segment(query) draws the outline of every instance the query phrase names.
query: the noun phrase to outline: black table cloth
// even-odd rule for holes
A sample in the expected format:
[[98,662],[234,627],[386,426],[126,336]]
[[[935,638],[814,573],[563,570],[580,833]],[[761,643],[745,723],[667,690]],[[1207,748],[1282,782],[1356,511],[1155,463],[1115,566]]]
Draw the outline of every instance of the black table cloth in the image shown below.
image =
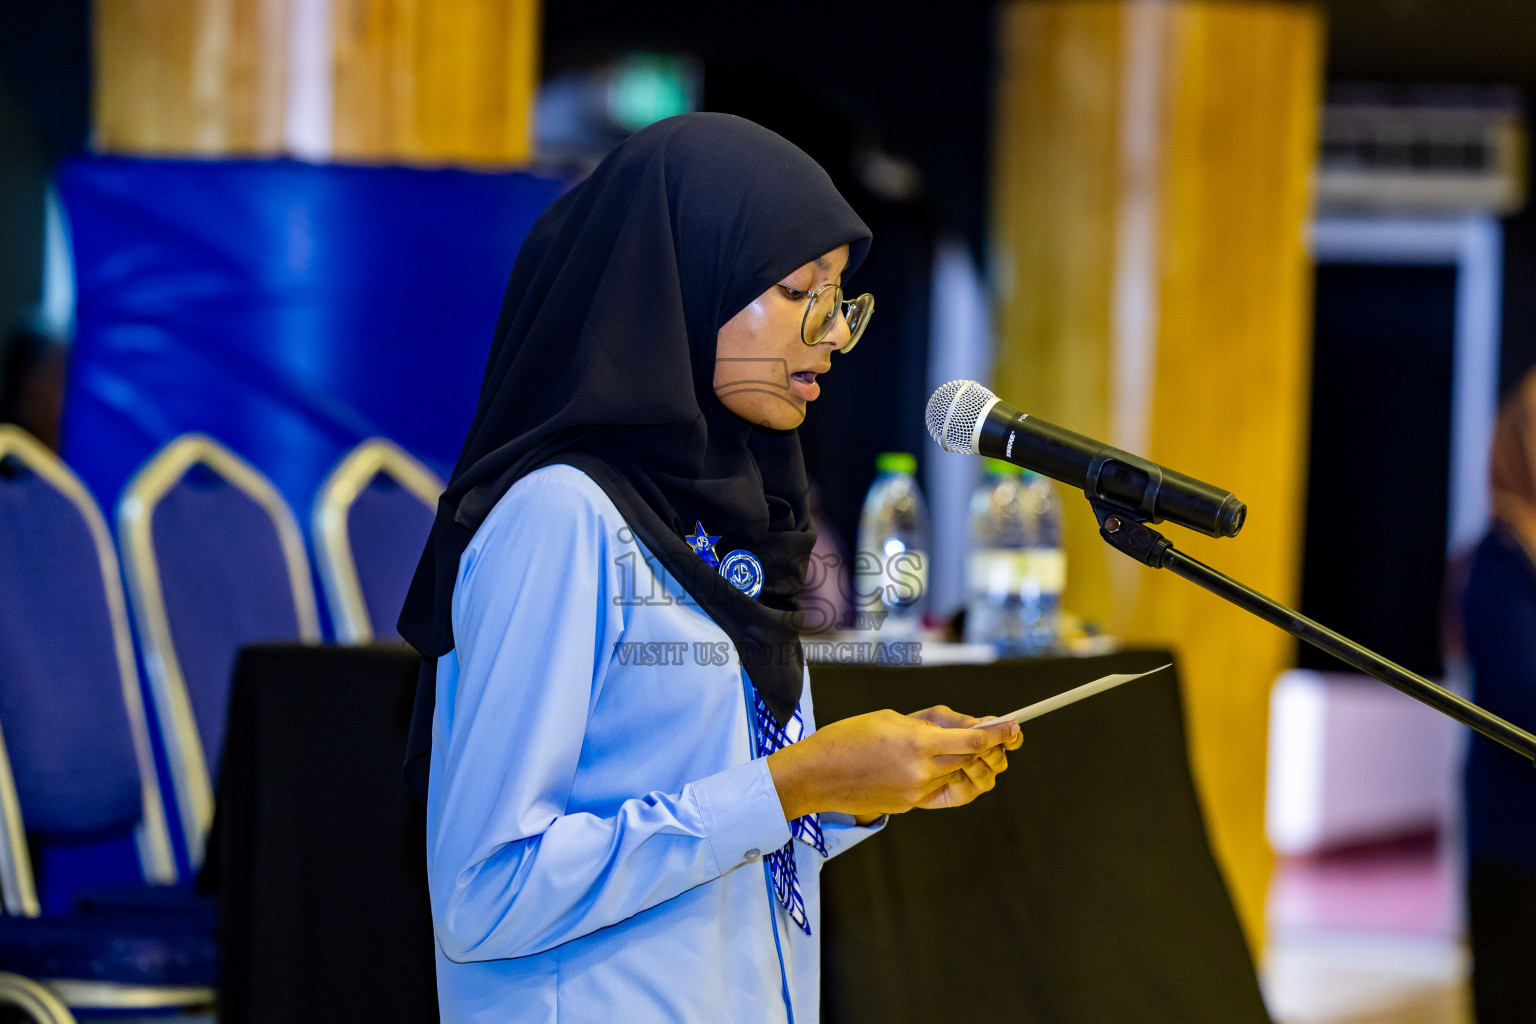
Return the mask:
[[[823,1014],[828,1022],[991,1020],[1054,1024],[1243,1024],[1268,1021],[1240,925],[1209,847],[1187,760],[1176,672],[1168,669],[1022,724],[1024,741],[992,792],[963,808],[901,815],[880,835],[829,862],[823,874]],[[819,722],[889,706],[905,713],[942,702],[971,715],[1003,714],[1108,674],[1144,671],[1174,660],[1167,651],[1130,651],[1102,657],[1007,661],[981,666],[894,669],[851,666],[812,667]]]
[[[883,833],[831,862],[823,875],[824,1021],[833,1022],[1019,1021],[1034,1024],[1243,1024],[1268,1022],[1236,916],[1209,847],[1189,771],[1177,680],[1168,670],[1023,725],[1025,741],[994,791],[966,808],[899,815]],[[418,659],[400,647],[254,647],[243,653],[237,669],[211,854],[220,883],[225,940],[221,1022],[436,1020],[431,931],[424,872],[424,812],[405,791],[399,769]],[[907,712],[940,702],[973,714],[1001,714],[1111,672],[1141,671],[1172,660],[1165,651],[1131,651],[1109,656],[947,667],[812,666],[817,717],[823,722],[885,706]]]
[[368,648],[261,646],[245,649],[236,666],[207,872],[218,885],[223,937],[219,1024],[424,1022],[437,1020],[435,970],[425,868],[425,809],[407,792],[401,777],[401,761],[420,659],[400,645]]

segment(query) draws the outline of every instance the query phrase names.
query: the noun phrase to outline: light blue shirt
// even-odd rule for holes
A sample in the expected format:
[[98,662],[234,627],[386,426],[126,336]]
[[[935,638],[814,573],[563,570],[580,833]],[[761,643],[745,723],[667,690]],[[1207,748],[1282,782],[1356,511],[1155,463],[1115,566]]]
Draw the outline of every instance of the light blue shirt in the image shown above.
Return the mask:
[[[819,1007],[819,853],[796,841],[797,871],[812,927],[809,937],[792,923],[772,892],[763,856],[789,841],[790,833],[765,760],[754,759],[746,677],[727,636],[644,549],[601,488],[575,468],[556,464],[527,475],[500,500],[462,555],[451,608],[458,649],[439,659],[427,817],[429,885],[436,938],[439,997],[444,1023],[522,1021],[815,1022]],[[821,816],[829,856],[871,834],[845,815]],[[815,727],[808,683],[800,701],[808,732]]]

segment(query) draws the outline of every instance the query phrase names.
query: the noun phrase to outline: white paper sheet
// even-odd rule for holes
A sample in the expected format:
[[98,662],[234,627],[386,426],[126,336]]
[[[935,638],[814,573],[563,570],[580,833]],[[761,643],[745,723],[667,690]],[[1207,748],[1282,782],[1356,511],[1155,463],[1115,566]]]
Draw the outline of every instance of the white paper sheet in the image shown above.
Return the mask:
[[983,721],[972,727],[994,724],[998,721],[1011,721],[1019,723],[1038,717],[1078,701],[1170,667],[1171,663],[1142,673],[1132,674],[1110,674],[1091,682],[1022,708],[1007,715]]

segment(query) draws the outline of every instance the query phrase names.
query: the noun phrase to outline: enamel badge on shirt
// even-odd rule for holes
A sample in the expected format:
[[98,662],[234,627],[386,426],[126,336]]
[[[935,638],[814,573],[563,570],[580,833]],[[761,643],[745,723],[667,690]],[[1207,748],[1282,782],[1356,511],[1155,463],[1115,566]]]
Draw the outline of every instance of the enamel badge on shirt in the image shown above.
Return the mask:
[[714,546],[722,537],[718,535],[708,535],[701,522],[696,521],[696,528],[693,535],[683,537],[686,541],[706,564],[713,568],[719,568],[721,562],[714,551]]
[[755,599],[762,590],[764,579],[763,567],[757,557],[744,549],[739,549],[729,553],[719,566],[719,572],[730,584],[750,598]]

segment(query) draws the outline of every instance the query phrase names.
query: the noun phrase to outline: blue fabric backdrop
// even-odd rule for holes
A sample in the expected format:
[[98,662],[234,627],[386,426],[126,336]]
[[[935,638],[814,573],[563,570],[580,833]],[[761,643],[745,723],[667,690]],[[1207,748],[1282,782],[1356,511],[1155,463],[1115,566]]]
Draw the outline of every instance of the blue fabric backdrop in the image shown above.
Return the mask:
[[[343,453],[367,436],[392,438],[446,478],[470,421],[505,283],[525,232],[567,183],[528,173],[312,165],[288,161],[169,161],[96,157],[67,162],[60,170],[59,187],[70,230],[76,287],[76,329],[63,422],[63,455],[91,489],[110,523],[125,483],[161,445],[186,431],[204,432],[224,442],[274,480],[307,534],[314,492]],[[39,849],[39,881],[46,910],[62,913],[81,886],[135,875],[130,838],[116,835],[100,842]],[[176,817],[170,817],[180,870],[188,869]],[[163,755],[156,750],[162,792],[170,792]]]
[[186,431],[203,431],[223,441],[275,481],[306,528],[313,492],[343,452],[368,435],[388,436],[445,475],[452,465],[473,410],[500,299],[518,247],[534,219],[564,188],[561,180],[531,174],[312,165],[287,161],[213,162],[89,158],[64,165],[59,186],[70,225],[77,290],[77,326],[63,428],[63,452],[110,516],[126,480],[161,444]]

